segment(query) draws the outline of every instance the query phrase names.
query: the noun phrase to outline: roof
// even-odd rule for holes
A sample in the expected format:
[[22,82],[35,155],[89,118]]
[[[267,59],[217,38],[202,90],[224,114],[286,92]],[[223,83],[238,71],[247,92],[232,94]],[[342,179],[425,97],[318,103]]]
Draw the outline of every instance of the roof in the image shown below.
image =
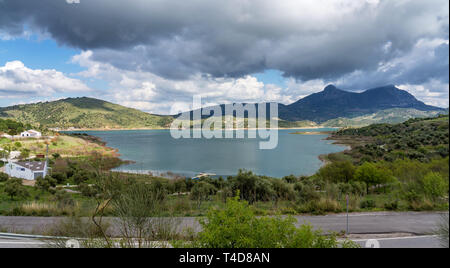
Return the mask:
[[41,133],[35,130],[28,130],[21,133],[30,133],[39,134]]
[[15,164],[28,169],[32,170],[33,172],[38,171],[44,171],[45,169],[45,162],[17,162],[13,164]]

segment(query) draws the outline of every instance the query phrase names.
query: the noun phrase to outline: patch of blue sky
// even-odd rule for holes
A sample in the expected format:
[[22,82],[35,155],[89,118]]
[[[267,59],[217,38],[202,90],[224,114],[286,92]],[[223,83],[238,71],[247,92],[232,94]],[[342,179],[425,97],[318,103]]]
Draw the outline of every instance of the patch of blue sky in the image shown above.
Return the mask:
[[258,81],[262,82],[267,85],[268,84],[273,84],[282,87],[286,86],[286,82],[287,82],[285,77],[283,77],[283,72],[276,70],[272,69],[268,69],[261,73],[256,73],[251,75],[258,79]]
[[3,66],[6,62],[15,61],[20,61],[24,63],[26,67],[33,69],[55,69],[66,74],[76,73],[81,71],[84,69],[77,64],[74,64],[70,62],[73,56],[80,53],[80,50],[75,49],[65,46],[58,45],[54,40],[48,39],[39,39],[37,35],[32,35],[27,38],[19,38],[7,40],[0,40],[0,65]]

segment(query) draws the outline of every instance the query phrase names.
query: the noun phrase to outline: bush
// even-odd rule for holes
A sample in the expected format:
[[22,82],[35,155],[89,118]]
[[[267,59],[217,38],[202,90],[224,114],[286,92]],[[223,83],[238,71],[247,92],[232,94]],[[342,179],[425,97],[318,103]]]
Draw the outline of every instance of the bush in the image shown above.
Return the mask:
[[0,182],[6,182],[9,178],[9,176],[5,173],[0,172]]
[[384,205],[384,207],[386,210],[393,211],[397,210],[399,205],[398,201],[393,201],[391,202],[386,202]]
[[355,176],[355,180],[366,183],[367,189],[367,193],[369,193],[369,187],[389,183],[393,181],[393,176],[390,170],[381,167],[369,162],[365,162],[365,163],[356,169]]
[[217,191],[217,190],[213,185],[206,182],[199,182],[195,183],[191,190],[191,199],[196,201],[198,202],[198,206],[200,206],[203,201],[207,201],[211,195],[215,195]]
[[422,180],[423,187],[425,194],[429,197],[433,199],[439,198],[445,196],[448,192],[448,185],[446,181],[439,174],[432,172],[426,175]]
[[316,190],[315,186],[311,184],[306,184],[299,182],[295,184],[294,188],[297,193],[297,196],[300,202],[304,202],[317,200],[320,199],[320,195]]
[[256,217],[246,201],[241,202],[237,196],[236,198],[227,200],[225,209],[221,210],[214,209],[209,211],[206,219],[201,220],[202,230],[198,235],[198,239],[194,242],[194,246],[204,248],[327,248],[348,247],[357,247],[354,243],[349,242],[339,243],[334,235],[326,236],[320,231],[314,231],[312,227],[308,225],[304,225],[296,229],[294,218],[290,217],[284,219],[279,217]]
[[355,167],[351,162],[347,161],[342,161],[340,162],[334,162],[323,167],[319,170],[318,175],[318,176],[327,181],[332,182],[338,183],[339,182],[343,182],[347,183],[353,180],[355,172]]
[[22,185],[22,181],[21,179],[13,178],[6,181],[4,190],[11,199],[12,200],[15,198],[13,197],[25,198],[29,196],[29,193],[26,188]]
[[67,177],[66,173],[60,172],[54,172],[51,176],[56,180],[58,184],[63,184],[67,181]]
[[234,195],[239,192],[240,194],[240,198],[247,201],[252,204],[252,203],[260,201],[269,201],[273,199],[275,195],[270,179],[265,177],[260,177],[254,174],[250,171],[246,171],[240,170],[237,176],[228,178],[228,182],[233,191]]
[[85,183],[82,183],[78,185],[78,189],[81,193],[84,196],[88,197],[92,197],[96,196],[97,192],[95,188],[90,186],[89,185]]
[[56,186],[57,181],[53,178],[47,175],[45,178],[38,178],[36,181],[36,188],[40,189],[44,191],[49,191],[50,189],[51,188]]
[[360,206],[361,208],[366,209],[371,209],[376,207],[376,202],[374,200],[368,199],[369,200],[365,200],[361,201]]
[[294,188],[292,185],[285,182],[281,180],[277,180],[273,182],[273,187],[277,200],[295,200],[295,193]]

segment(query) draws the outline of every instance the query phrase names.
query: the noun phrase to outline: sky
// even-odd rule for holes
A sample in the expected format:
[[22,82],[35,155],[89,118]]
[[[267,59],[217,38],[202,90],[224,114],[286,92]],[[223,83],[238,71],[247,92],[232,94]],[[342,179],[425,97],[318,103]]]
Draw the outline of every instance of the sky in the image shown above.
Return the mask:
[[393,84],[428,104],[447,108],[449,104],[449,0],[443,0],[232,0],[222,1],[200,0],[179,1],[175,0],[0,0],[0,106],[55,100],[68,97],[94,97],[157,114],[168,114],[176,107],[190,107],[193,95],[201,95],[205,105],[235,102],[255,102],[270,101],[288,104],[313,93],[321,91],[327,84],[333,84],[344,90],[359,92],[371,88]]

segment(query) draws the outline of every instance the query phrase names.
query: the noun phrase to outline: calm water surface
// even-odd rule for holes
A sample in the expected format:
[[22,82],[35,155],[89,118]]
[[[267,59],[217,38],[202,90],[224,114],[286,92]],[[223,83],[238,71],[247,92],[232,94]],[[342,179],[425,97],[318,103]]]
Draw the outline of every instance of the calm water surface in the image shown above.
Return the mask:
[[[199,173],[206,172],[224,176],[231,175],[236,175],[239,169],[251,170],[257,174],[275,177],[281,177],[289,175],[310,175],[316,172],[322,165],[321,161],[318,159],[319,155],[342,151],[344,147],[331,144],[333,142],[324,140],[328,135],[297,135],[289,134],[299,130],[280,130],[278,148],[271,150],[259,150],[259,139],[172,139],[169,130],[126,130],[124,131],[98,131],[78,132],[96,136],[107,142],[108,146],[118,149],[122,159],[134,161],[136,163],[120,166],[117,170],[125,171],[162,173],[167,171],[187,176],[194,176]],[[306,130],[300,131],[328,131],[334,129]]]

